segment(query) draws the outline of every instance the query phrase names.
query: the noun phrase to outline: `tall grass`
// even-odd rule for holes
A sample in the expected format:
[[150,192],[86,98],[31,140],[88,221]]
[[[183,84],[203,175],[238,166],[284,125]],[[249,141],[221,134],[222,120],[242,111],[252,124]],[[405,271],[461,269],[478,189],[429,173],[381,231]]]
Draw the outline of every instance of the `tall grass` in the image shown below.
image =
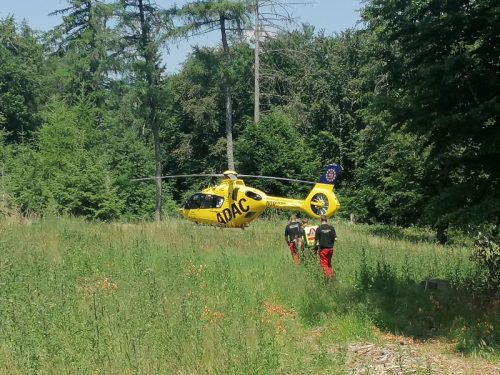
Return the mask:
[[418,243],[371,233],[369,227],[337,223],[339,239],[334,255],[335,283],[329,283],[322,278],[316,259],[304,259],[299,268],[293,265],[283,237],[284,222],[259,221],[244,230],[222,230],[173,219],[161,224],[117,224],[89,223],[75,219],[52,219],[23,224],[0,222],[0,373],[170,373],[174,374],[215,373],[267,374],[272,373],[345,373],[345,348],[348,342],[376,340],[374,327],[404,334],[456,339],[462,350],[482,353],[496,350],[500,341],[487,327],[499,321],[472,306],[442,306],[465,298],[462,292],[444,296],[422,292],[417,283],[427,277],[444,277],[460,287],[475,272],[465,248],[442,248],[426,242]]

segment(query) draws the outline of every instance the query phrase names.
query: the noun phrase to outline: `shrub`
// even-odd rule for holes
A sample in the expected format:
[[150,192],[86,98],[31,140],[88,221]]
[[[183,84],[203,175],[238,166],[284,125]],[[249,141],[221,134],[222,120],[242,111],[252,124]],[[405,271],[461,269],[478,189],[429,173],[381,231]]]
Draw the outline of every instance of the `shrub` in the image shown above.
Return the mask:
[[483,272],[483,278],[480,282],[486,291],[496,291],[500,290],[500,238],[498,225],[491,225],[478,233],[475,243],[474,250],[470,258],[479,265]]

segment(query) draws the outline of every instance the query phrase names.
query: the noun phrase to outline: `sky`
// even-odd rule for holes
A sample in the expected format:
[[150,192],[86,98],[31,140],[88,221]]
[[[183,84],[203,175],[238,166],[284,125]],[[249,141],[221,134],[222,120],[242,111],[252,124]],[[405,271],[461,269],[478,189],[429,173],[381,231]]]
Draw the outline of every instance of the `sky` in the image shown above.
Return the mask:
[[[332,34],[350,28],[355,27],[359,20],[359,10],[362,5],[362,0],[289,0],[290,4],[294,3],[297,5],[290,5],[290,10],[299,23],[308,23],[314,26],[317,31],[324,30],[326,34]],[[61,16],[49,16],[49,12],[66,7],[67,0],[1,0],[0,19],[13,15],[18,23],[25,19],[34,30],[46,31],[61,23]],[[169,72],[178,71],[182,62],[186,59],[193,45],[214,46],[218,41],[218,34],[211,34],[187,41],[182,41],[177,44],[169,46],[169,52],[164,57]],[[175,4],[182,5],[187,0],[155,0],[160,7],[168,8]]]

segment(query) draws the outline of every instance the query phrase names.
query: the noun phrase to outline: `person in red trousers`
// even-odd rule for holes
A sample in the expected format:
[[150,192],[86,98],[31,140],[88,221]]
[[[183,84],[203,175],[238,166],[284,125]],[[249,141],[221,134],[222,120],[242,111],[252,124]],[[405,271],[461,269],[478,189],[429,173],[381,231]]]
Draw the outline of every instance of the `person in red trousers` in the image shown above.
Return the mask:
[[297,220],[296,216],[292,215],[290,218],[290,222],[287,225],[285,229],[285,239],[287,243],[293,259],[295,265],[299,264],[299,258],[298,251],[302,246],[302,229],[300,224]]
[[333,254],[334,243],[336,238],[336,234],[335,229],[332,225],[328,224],[328,220],[325,215],[321,215],[321,223],[318,227],[315,234],[315,246],[319,246],[320,265],[323,270],[324,275],[332,280],[334,273],[333,268],[331,263]]

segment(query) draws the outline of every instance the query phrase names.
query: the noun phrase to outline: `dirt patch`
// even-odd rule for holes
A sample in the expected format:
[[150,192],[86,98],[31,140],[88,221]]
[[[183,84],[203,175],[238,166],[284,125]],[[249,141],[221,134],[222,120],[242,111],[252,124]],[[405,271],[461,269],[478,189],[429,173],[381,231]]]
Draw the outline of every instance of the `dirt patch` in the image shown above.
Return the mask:
[[500,375],[500,364],[491,364],[484,361],[461,357],[453,353],[445,353],[451,349],[451,344],[444,344],[440,342],[416,342],[398,337],[398,340],[379,345],[370,343],[354,343],[347,346],[347,366],[351,374],[357,375],[396,374],[417,374],[470,375],[474,374],[487,375]]

